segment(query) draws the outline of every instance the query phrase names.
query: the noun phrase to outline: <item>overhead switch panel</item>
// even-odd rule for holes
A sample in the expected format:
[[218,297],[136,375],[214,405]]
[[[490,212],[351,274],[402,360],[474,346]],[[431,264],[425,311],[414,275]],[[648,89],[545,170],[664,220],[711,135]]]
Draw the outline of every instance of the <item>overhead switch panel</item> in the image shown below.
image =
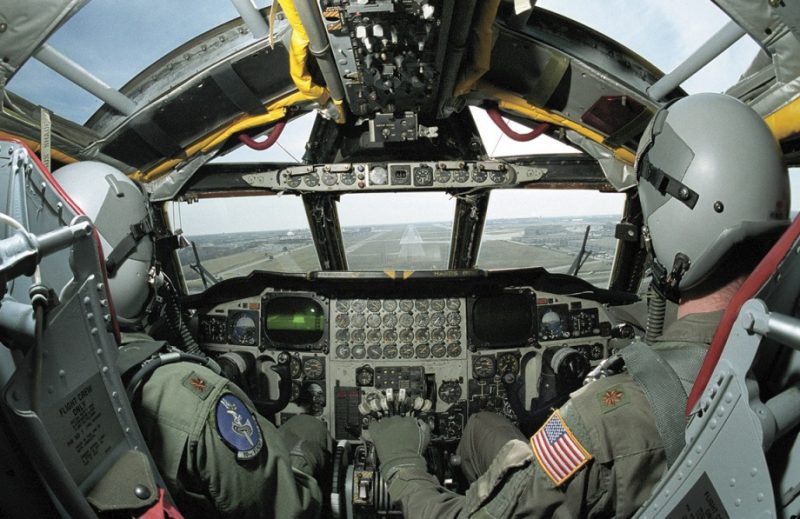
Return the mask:
[[441,0],[322,0],[321,8],[328,36],[351,110],[358,116],[368,116],[380,112],[388,113],[409,111],[416,113],[431,111],[435,101],[444,50],[447,35],[442,26]]

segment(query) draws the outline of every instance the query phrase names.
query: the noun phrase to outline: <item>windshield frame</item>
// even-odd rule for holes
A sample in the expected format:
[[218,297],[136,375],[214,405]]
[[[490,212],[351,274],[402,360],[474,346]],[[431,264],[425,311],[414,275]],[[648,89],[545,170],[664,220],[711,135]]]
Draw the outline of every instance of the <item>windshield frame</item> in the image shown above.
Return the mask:
[[[454,215],[447,267],[428,272],[502,271],[525,270],[539,267],[535,264],[528,267],[481,269],[478,255],[483,241],[486,205],[491,198],[492,188],[468,193],[469,197],[456,196],[457,204]],[[327,237],[319,237],[320,228],[310,227],[320,266],[320,273],[327,272],[356,277],[360,274],[383,271],[410,272],[415,269],[376,268],[369,271],[350,270],[345,262],[344,268],[334,267],[335,258],[331,257],[331,244],[323,243],[329,239],[335,239],[342,255],[348,246],[343,237],[338,212],[340,198],[337,194],[316,195],[315,200],[324,200],[335,217],[326,219],[323,231]],[[641,276],[643,259],[638,253],[638,240],[628,241],[617,239],[608,287],[614,290],[627,290],[638,285]],[[566,166],[563,174],[572,181],[543,183],[539,185],[516,186],[508,189],[535,189],[558,193],[554,186],[569,191],[579,188],[588,188],[599,193],[618,193],[607,184],[575,182],[574,164]],[[619,223],[628,229],[641,213],[634,191],[629,190],[620,194],[626,197]],[[173,274],[179,276],[184,293],[188,293],[176,250],[172,256],[177,266],[172,269]],[[311,272],[278,272],[263,270],[259,273],[268,273],[278,276],[310,276]],[[484,203],[477,206],[477,216],[473,204],[459,208],[458,203],[476,196]],[[226,197],[234,198],[244,195],[253,195],[253,190],[229,191],[222,193]],[[221,195],[219,191],[202,193],[192,192],[191,197],[196,199]],[[314,212],[313,202],[305,195],[303,199],[307,217]],[[168,203],[160,204],[163,221],[170,222]],[[260,191],[262,195],[277,197],[278,193]],[[246,171],[253,167],[237,164],[235,168],[242,168]],[[226,168],[231,164],[216,164],[214,168]],[[242,277],[254,276],[254,271]],[[186,192],[179,199],[187,199]],[[444,194],[445,190],[432,190]],[[364,195],[362,191],[351,195]],[[527,157],[528,162],[535,157]],[[169,228],[174,228],[174,221]],[[625,264],[632,261],[636,264]]]

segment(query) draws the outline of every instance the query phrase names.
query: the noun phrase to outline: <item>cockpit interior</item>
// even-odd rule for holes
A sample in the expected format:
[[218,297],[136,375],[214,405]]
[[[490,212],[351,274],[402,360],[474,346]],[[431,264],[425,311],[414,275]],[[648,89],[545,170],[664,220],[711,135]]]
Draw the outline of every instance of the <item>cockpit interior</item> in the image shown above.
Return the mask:
[[[366,432],[375,415],[413,414],[431,427],[428,468],[449,490],[465,491],[455,450],[470,416],[487,410],[504,416],[530,437],[598,365],[636,338],[653,337],[675,318],[676,307],[649,291],[648,251],[634,167],[639,140],[658,109],[699,90],[722,91],[752,106],[769,126],[792,173],[800,161],[800,119],[797,114],[800,67],[800,5],[795,2],[719,0],[679,7],[678,30],[713,21],[694,48],[682,49],[663,71],[618,37],[605,34],[586,18],[596,9],[535,0],[229,0],[186,23],[192,35],[162,35],[195,7],[151,5],[153,13],[133,14],[145,6],[112,6],[102,1],[38,0],[0,3],[0,212],[19,222],[28,239],[20,241],[15,225],[0,219],[0,385],[5,413],[0,433],[1,466],[10,481],[0,493],[0,515],[99,517],[94,491],[128,450],[147,453],[114,361],[124,312],[107,289],[116,258],[92,234],[91,221],[58,186],[58,168],[94,161],[114,167],[143,186],[154,248],[148,282],[154,294],[142,331],[185,350],[201,352],[250,397],[257,412],[279,426],[294,415],[309,414],[323,421],[334,442],[324,514],[340,518],[400,516],[388,495]],[[765,476],[774,517],[796,516],[800,459],[793,449],[785,465]],[[796,371],[793,358],[773,371],[786,387]],[[673,50],[669,35],[638,35],[641,40]],[[637,31],[637,20],[623,21],[632,5],[611,17]],[[131,66],[122,55],[137,52],[151,59]],[[692,83],[705,69],[709,84]],[[144,38],[146,22],[157,29]]]

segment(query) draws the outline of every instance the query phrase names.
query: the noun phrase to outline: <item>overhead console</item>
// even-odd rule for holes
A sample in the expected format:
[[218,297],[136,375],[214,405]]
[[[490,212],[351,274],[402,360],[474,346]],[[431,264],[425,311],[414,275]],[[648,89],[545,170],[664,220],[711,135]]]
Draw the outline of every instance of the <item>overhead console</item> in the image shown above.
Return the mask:
[[552,400],[554,391],[579,384],[589,367],[606,356],[613,326],[602,304],[588,300],[534,291],[529,288],[512,288],[492,293],[466,296],[444,293],[437,297],[383,297],[323,296],[314,292],[268,289],[257,296],[221,303],[200,315],[199,341],[223,364],[239,368],[238,381],[256,402],[279,400],[279,380],[271,367],[285,365],[291,382],[288,403],[278,414],[279,421],[301,412],[316,415],[328,423],[332,436],[339,439],[358,439],[368,422],[357,409],[368,393],[390,390],[430,400],[433,406],[422,416],[430,422],[434,441],[446,443],[459,440],[468,416],[479,411],[496,411],[519,423]]
[[[449,23],[450,13],[443,13],[442,0],[425,0],[410,2],[399,2],[391,0],[366,0],[355,2],[336,0],[324,0],[320,2],[328,36],[351,110],[357,116],[367,116],[378,112],[425,111],[433,107],[447,42],[446,26],[442,28],[442,22]],[[391,127],[385,124],[378,132],[379,139],[387,138],[391,132],[381,131]],[[413,140],[416,136],[408,134],[407,139]]]
[[304,165],[242,175],[242,181],[250,187],[277,191],[328,192],[384,191],[486,187],[505,187],[540,180],[548,171],[544,168],[507,163],[495,160],[479,161],[462,161],[348,163],[317,165]]

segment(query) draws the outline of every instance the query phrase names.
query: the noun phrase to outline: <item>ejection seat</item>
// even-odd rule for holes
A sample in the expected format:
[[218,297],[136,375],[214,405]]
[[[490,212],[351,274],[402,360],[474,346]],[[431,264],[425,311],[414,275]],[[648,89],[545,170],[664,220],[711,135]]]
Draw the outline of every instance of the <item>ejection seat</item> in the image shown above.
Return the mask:
[[800,422],[800,261],[800,217],[793,223],[747,279],[725,312],[689,397],[686,409],[685,447],[635,517],[643,518],[704,517],[797,517],[800,512],[800,444],[797,433]]
[[62,190],[36,156],[22,142],[0,139],[0,212],[11,216],[23,229],[11,229],[8,218],[0,228],[0,464],[4,479],[0,489],[0,515],[7,517],[94,517],[112,514],[179,517],[165,496],[165,487],[137,425],[116,366],[118,335],[112,302],[108,294],[102,248],[90,222]]

